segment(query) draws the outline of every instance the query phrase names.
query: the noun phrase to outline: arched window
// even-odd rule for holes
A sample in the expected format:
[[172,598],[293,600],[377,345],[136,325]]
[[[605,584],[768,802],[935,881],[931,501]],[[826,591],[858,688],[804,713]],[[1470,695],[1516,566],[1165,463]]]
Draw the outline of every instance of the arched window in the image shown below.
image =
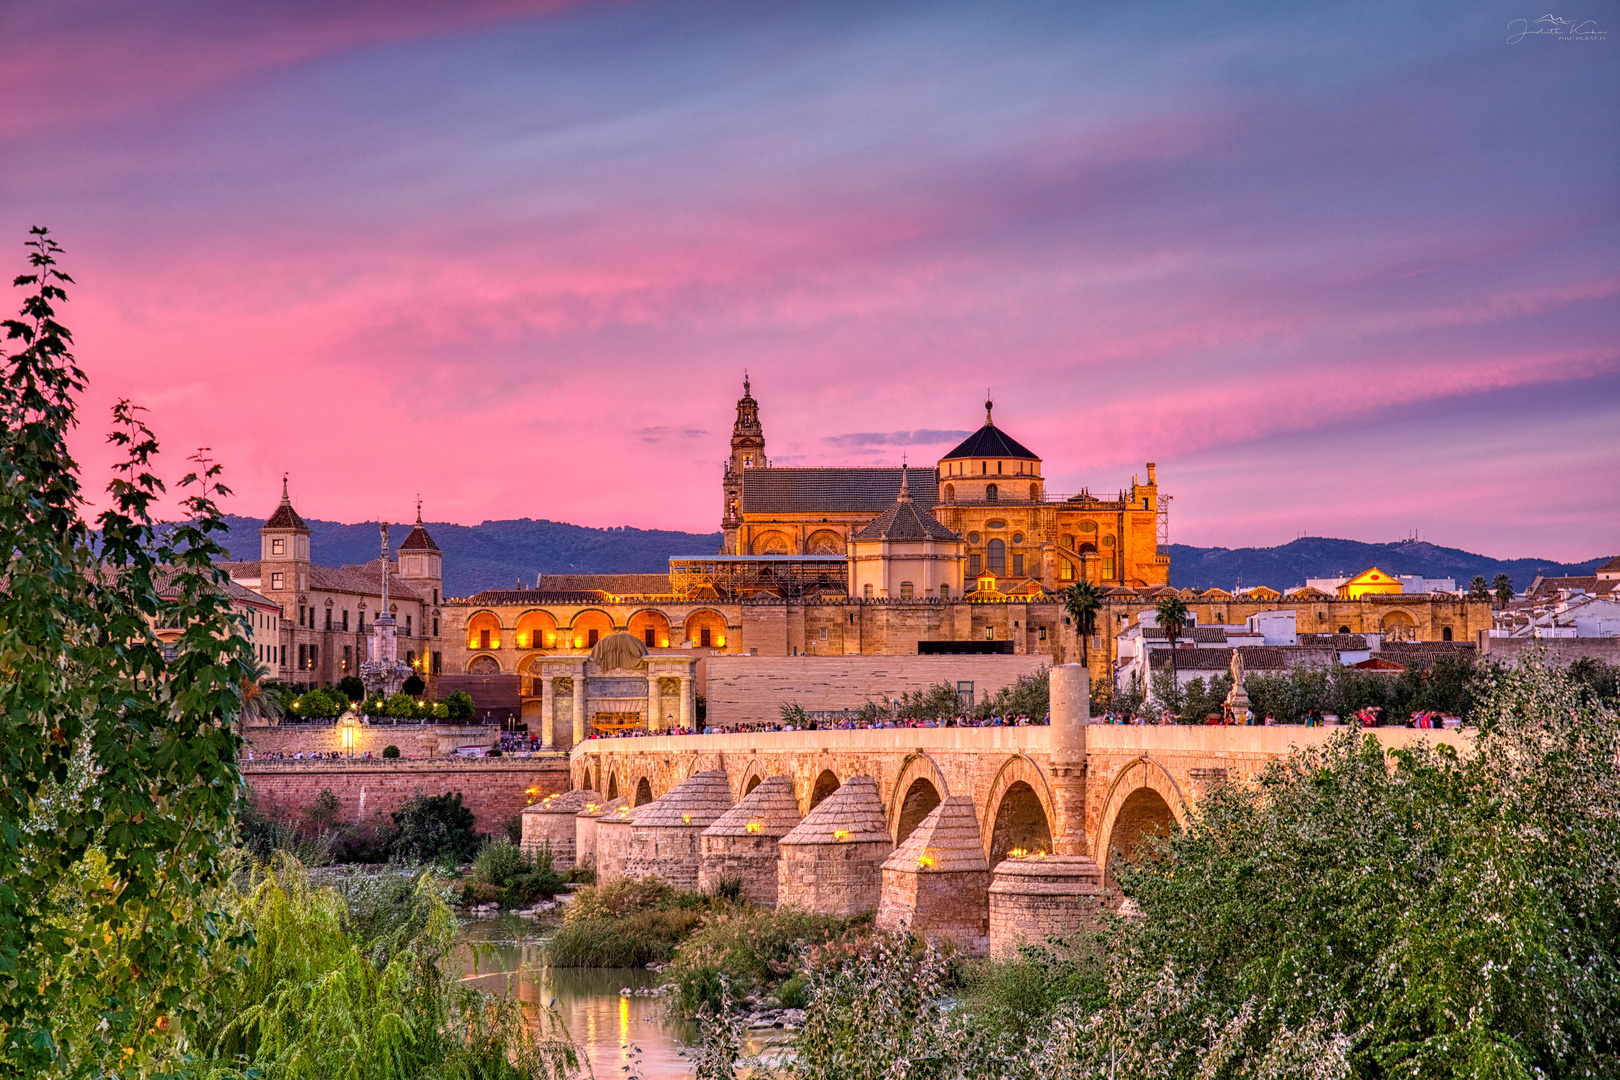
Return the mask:
[[1029,497],[1030,501],[1035,502],[1040,500],[1040,491],[1038,483],[1032,483],[1029,487]]
[[1449,642],[1453,641],[1453,632],[1451,627],[1447,626],[1442,628],[1442,641]]
[[[914,596],[914,583],[910,581],[902,581],[900,584],[900,599],[912,599]],[[1449,628],[1446,633],[1449,635]],[[1450,640],[1448,635],[1447,640]]]
[[1005,543],[997,538],[990,540],[987,546],[987,567],[990,573],[1003,577],[1005,573],[1006,553]]
[[998,488],[996,484],[988,484],[986,490],[986,502],[997,502],[999,495]]
[[955,495],[955,489],[953,484],[946,484],[944,491],[944,500],[946,504],[950,504],[954,503]]

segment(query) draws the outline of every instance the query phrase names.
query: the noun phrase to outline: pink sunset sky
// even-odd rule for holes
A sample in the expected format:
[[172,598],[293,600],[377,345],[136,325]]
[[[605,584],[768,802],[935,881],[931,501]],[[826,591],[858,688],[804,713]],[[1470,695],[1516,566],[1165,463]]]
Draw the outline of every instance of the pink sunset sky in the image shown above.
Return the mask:
[[1409,535],[1498,556],[1578,560],[1620,552],[1620,51],[1620,5],[1588,5],[1604,40],[1510,39],[1510,21],[1544,14],[1516,3],[1209,4],[297,2],[0,3],[0,239],[20,273],[27,227],[49,225],[78,284],[64,312],[91,383],[77,449],[92,479],[106,475],[105,410],[120,396],[147,406],[173,473],[202,444],[226,465],[233,513],[267,515],[288,471],[301,514],[342,521],[409,516],[419,492],[432,521],[522,517],[712,532],[721,514],[718,480],[744,368],[751,374],[774,464],[929,464],[981,421],[987,387],[1000,425],[1044,457],[1051,490],[1115,492],[1152,459],[1173,502],[1171,539],[1197,545],[1273,545],[1305,533],[1384,542]]

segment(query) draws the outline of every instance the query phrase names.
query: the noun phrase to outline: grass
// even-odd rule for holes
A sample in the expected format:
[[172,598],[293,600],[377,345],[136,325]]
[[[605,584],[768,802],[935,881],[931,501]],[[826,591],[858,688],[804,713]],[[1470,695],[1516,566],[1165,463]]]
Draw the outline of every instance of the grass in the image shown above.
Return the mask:
[[465,905],[495,902],[508,909],[528,907],[542,897],[549,898],[561,891],[565,879],[554,870],[549,847],[534,857],[504,836],[483,845],[475,858],[462,890],[461,902]]
[[726,898],[678,890],[658,878],[634,881],[620,878],[601,885],[580,887],[566,912],[564,924],[548,944],[552,963],[564,967],[642,967],[652,963],[667,963],[675,954],[676,948],[704,922],[705,917],[718,907],[732,906]]

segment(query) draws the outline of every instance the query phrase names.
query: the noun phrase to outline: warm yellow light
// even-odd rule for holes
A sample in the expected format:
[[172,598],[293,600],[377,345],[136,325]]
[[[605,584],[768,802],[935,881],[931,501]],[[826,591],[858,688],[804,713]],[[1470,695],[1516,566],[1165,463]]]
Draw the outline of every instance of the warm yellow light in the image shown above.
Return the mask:
[[573,640],[573,648],[579,648],[583,646],[583,638],[579,637],[575,637]]
[[842,829],[834,830],[834,838],[839,841],[845,840],[849,837],[850,833],[848,830]]
[[720,635],[715,639],[717,647],[724,647],[726,643],[726,639],[724,635]]
[[929,869],[936,865],[936,861],[935,857],[929,854],[923,854],[919,860],[919,869]]
[[597,808],[597,803],[591,802],[586,804],[585,809],[587,813],[594,812]]
[[746,831],[751,834],[758,833],[762,830],[762,822],[752,821],[746,824]]
[[683,823],[687,824],[691,824],[691,815],[688,813],[683,813],[682,817]]

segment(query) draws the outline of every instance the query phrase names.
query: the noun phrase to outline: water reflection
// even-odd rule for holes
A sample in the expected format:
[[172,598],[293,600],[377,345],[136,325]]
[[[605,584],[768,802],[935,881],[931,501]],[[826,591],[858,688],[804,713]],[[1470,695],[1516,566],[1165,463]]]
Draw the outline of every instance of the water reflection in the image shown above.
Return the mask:
[[661,1080],[692,1075],[691,1063],[679,1053],[693,1034],[690,1025],[672,1020],[661,998],[621,996],[620,990],[654,986],[657,977],[640,969],[574,969],[549,966],[543,935],[550,930],[524,918],[505,917],[471,922],[463,929],[466,940],[483,943],[475,974],[470,957],[464,970],[469,980],[490,991],[513,994],[535,1011],[552,1004],[597,1079],[624,1076],[623,1066],[632,1065],[645,1080]]

